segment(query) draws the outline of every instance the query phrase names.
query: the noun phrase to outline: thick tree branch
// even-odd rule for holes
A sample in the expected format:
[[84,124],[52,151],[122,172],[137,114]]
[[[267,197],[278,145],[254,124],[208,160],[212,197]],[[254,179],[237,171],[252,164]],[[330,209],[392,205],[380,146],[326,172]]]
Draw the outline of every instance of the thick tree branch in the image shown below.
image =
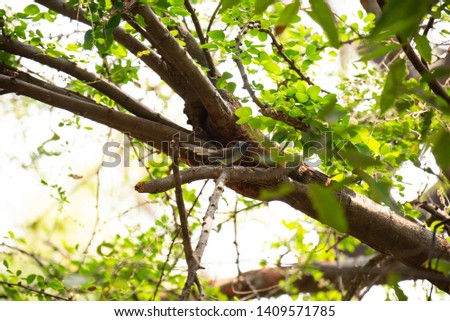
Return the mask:
[[137,116],[167,125],[182,131],[187,131],[180,126],[174,123],[160,114],[150,109],[146,106],[124,92],[117,86],[104,80],[95,74],[90,72],[63,58],[50,56],[30,45],[25,44],[0,35],[0,49],[15,55],[27,58],[64,72],[84,82],[110,98],[127,110]]
[[[389,209],[376,203],[365,197],[347,189],[337,191],[336,196],[345,211],[349,228],[348,233],[375,249],[413,267],[419,267],[431,257],[450,261],[450,244],[444,238],[437,238],[433,247],[433,233],[424,227],[400,216]],[[292,169],[275,168],[269,169],[234,167],[225,169],[229,174],[228,186],[244,195],[258,200],[262,190],[271,190],[282,184],[288,184],[293,190],[289,195],[279,196],[273,199],[282,201],[288,204],[315,219],[320,220],[309,197],[308,186],[311,182],[308,172],[299,167],[297,181],[284,175],[294,176]],[[216,167],[203,167],[201,168],[193,168],[180,173],[182,182],[187,183],[198,179],[217,178],[220,172]],[[140,192],[160,192],[167,188],[174,188],[173,175],[159,180],[136,184],[136,189]],[[435,285],[446,292],[450,292],[450,279]]]
[[[126,48],[143,62],[156,73],[179,95],[183,97],[190,92],[189,87],[184,84],[181,77],[178,72],[161,59],[162,58],[141,42],[126,32],[123,28],[117,27],[113,33],[115,40]],[[73,20],[79,21],[91,27],[91,22],[84,18],[84,10],[76,10],[73,8],[66,5],[66,0],[36,0],[34,1],[56,12]],[[144,52],[147,54],[142,54]]]
[[[339,267],[333,262],[314,262],[304,265],[298,265],[278,267],[270,267],[244,272],[239,276],[227,279],[211,281],[211,285],[219,288],[230,299],[235,297],[242,298],[253,298],[257,295],[262,297],[273,296],[278,296],[286,293],[285,290],[279,287],[279,282],[287,279],[294,280],[292,285],[298,292],[311,293],[336,289],[337,285],[338,275],[342,276],[344,287],[349,288],[355,278],[362,278],[367,277],[374,280],[376,285],[387,284],[390,275],[395,275],[401,280],[413,280],[430,279],[438,282],[442,279],[442,275],[434,272],[409,267],[399,262],[390,260],[385,264],[370,264],[371,257],[359,257],[354,259],[350,258],[346,259],[341,262]],[[322,277],[319,281],[312,276],[315,271],[319,271],[323,273]],[[367,286],[367,284],[359,284],[362,286]]]
[[154,43],[158,44],[157,50],[178,70],[183,77],[189,80],[192,87],[204,105],[208,113],[212,119],[217,120],[219,126],[226,126],[233,117],[233,113],[231,108],[211,82],[204,74],[188,54],[187,56],[185,49],[181,47],[176,39],[172,36],[168,30],[162,23],[159,17],[147,6],[140,6],[135,9],[134,13],[139,14],[143,17],[147,25],[148,32],[152,38]]
[[72,92],[72,96],[53,91],[24,81],[16,78],[12,76],[0,75],[0,88],[4,88],[13,92],[19,95],[24,95],[52,106],[67,110],[73,113],[87,118],[122,132],[129,133],[134,137],[146,142],[162,151],[169,152],[169,143],[175,135],[180,134],[180,139],[187,141],[193,141],[193,137],[174,128],[149,120],[133,116],[93,103],[81,100]]

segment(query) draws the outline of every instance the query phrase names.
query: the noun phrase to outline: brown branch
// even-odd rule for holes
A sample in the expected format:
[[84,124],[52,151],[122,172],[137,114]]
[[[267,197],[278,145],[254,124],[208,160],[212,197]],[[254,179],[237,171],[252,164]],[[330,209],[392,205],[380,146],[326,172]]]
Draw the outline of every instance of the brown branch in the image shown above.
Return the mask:
[[0,75],[0,87],[14,92],[18,95],[24,95],[52,106],[60,108],[71,112],[125,133],[129,133],[134,137],[155,147],[161,151],[169,152],[169,142],[173,139],[174,135],[179,134],[181,139],[188,141],[193,141],[193,137],[168,126],[149,120],[137,117],[113,110],[107,107],[78,99],[74,93],[68,90],[66,91],[73,95],[66,95],[59,92],[54,92],[48,89],[23,81],[12,76]]
[[208,40],[208,34],[212,27],[214,21],[220,8],[222,4],[222,0],[221,2],[220,0],[213,13],[214,14],[212,14],[209,22],[205,33],[206,35],[205,43],[206,42],[207,44]]
[[64,72],[94,88],[113,100],[120,105],[133,114],[140,117],[158,122],[181,130],[185,130],[182,127],[174,123],[160,114],[154,111],[124,92],[117,86],[78,66],[74,63],[63,58],[50,56],[32,46],[20,42],[0,35],[0,49],[15,55],[21,56],[48,66],[60,71]]
[[147,6],[141,6],[134,9],[134,13],[142,16],[147,26],[146,28],[154,43],[158,45],[157,49],[169,62],[183,76],[185,80],[189,80],[191,86],[203,104],[211,118],[215,120],[219,126],[229,126],[229,122],[234,116],[231,108],[211,82],[203,73],[192,59],[180,45],[176,39],[162,23],[159,17]]
[[411,63],[421,76],[425,78],[431,90],[438,96],[445,100],[450,109],[450,97],[447,93],[443,86],[441,85],[437,79],[429,77],[430,72],[428,68],[424,65],[419,57],[415,52],[411,45],[403,39],[401,37],[397,36],[399,42],[402,44],[402,48]]
[[[183,97],[187,91],[189,93],[189,88],[180,82],[181,77],[178,72],[161,59],[161,57],[151,50],[145,45],[124,30],[123,28],[118,27],[114,30],[113,35],[115,40],[126,48],[143,62],[156,73],[178,94]],[[76,10],[73,8],[66,5],[66,0],[36,0],[34,1],[60,14],[69,18],[83,23],[91,27],[93,23],[84,18],[85,12],[82,10]],[[147,54],[141,54],[145,52]]]
[[[294,169],[280,168],[273,169],[254,168],[235,166],[231,168],[224,168],[219,166],[215,167],[211,166],[204,166],[200,167],[193,167],[180,172],[180,176],[182,184],[186,184],[194,181],[206,179],[218,179],[223,172],[227,173],[228,178],[227,183],[236,183],[250,181],[256,184],[261,184],[274,183],[281,180],[282,176]],[[136,184],[135,189],[140,193],[148,193],[155,194],[163,192],[176,187],[174,175],[170,175],[163,178],[140,183]]]
[[[241,299],[245,298],[277,296],[287,293],[284,289],[279,287],[279,282],[283,280],[289,279],[293,281],[292,285],[298,292],[307,293],[313,293],[333,290],[338,286],[337,281],[337,275],[342,275],[345,288],[350,289],[352,283],[355,278],[363,277],[368,277],[374,280],[374,284],[380,285],[388,283],[389,275],[395,274],[401,280],[419,280],[423,279],[440,280],[443,276],[434,272],[421,269],[412,268],[396,261],[391,262],[385,265],[380,265],[369,263],[373,258],[369,257],[345,258],[339,268],[334,262],[314,262],[304,265],[300,264],[291,266],[273,267],[267,267],[257,270],[247,271],[238,276],[232,278],[212,281],[210,284],[219,288],[221,292],[231,299],[236,297]],[[318,271],[322,272],[320,279],[314,278],[314,273]]]
[[236,46],[235,56],[234,54],[233,59],[237,66],[243,81],[243,86],[249,94],[255,104],[262,109],[269,107],[263,103],[257,98],[254,90],[250,85],[247,74],[244,67],[242,62],[241,53],[242,37],[250,28],[254,28],[256,23],[252,23],[250,24],[246,24],[240,31],[235,39],[236,43],[235,48]]
[[[188,217],[185,207],[183,198],[181,182],[179,170],[179,139],[175,136],[173,151],[173,162],[172,167],[175,184],[175,189],[176,203],[177,203],[180,220],[183,244],[184,251],[188,268],[188,275],[187,280],[189,280],[191,276],[195,280],[198,267],[199,263],[194,255],[191,243],[189,228]],[[180,300],[187,300],[189,295],[191,284],[187,291],[187,296],[184,295],[185,291],[183,289],[183,293]],[[186,282],[185,289],[187,286],[187,281]]]
[[35,293],[54,299],[64,301],[73,301],[72,297],[67,298],[49,293],[42,290],[35,289],[35,288],[24,285],[20,283],[12,283],[0,280],[0,284],[3,284],[4,286],[13,287],[17,287],[22,288]]
[[225,184],[226,184],[229,175],[226,171],[222,171],[218,178],[216,182],[215,188],[211,197],[210,198],[210,202],[205,214],[203,221],[202,227],[197,245],[194,252],[195,261],[196,265],[192,264],[192,269],[190,264],[189,266],[188,275],[180,299],[183,300],[187,300],[189,296],[191,288],[194,282],[196,282],[197,275],[197,270],[201,268],[200,263],[209,238],[210,233],[212,229],[212,223],[214,219],[214,215],[218,207],[218,203],[223,193]]
[[[266,29],[260,28],[259,30],[262,32],[267,33],[270,37],[272,41],[272,43],[275,47],[276,48],[278,53],[287,63],[290,69],[294,71],[300,78],[301,79],[307,82],[310,86],[314,85],[310,78],[303,74],[303,72],[296,66],[295,62],[291,59],[285,54],[283,49],[283,45],[278,42],[275,36],[271,31]],[[323,89],[320,90],[324,93],[330,94],[329,93],[329,92]]]
[[[199,21],[194,8],[192,6],[189,0],[185,0],[184,3],[186,8],[189,12],[191,14],[191,18],[193,22],[196,32],[201,44],[206,44],[206,40],[204,35]],[[206,59],[207,63],[207,67],[209,68],[209,72],[208,73],[210,77],[214,77],[218,76],[218,73],[216,69],[211,55],[207,49],[203,48],[202,50]],[[192,37],[194,41],[195,41],[195,40],[189,32],[187,32],[188,36]],[[201,49],[200,48],[196,42],[195,43],[197,48]],[[180,28],[183,25],[179,25]]]

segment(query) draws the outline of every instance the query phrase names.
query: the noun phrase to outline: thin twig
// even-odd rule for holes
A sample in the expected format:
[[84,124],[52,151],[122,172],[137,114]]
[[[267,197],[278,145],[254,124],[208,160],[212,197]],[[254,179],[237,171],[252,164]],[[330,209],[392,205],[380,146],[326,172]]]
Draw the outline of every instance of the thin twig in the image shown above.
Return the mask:
[[356,293],[361,286],[362,283],[364,279],[364,277],[367,277],[371,275],[371,269],[376,266],[383,261],[386,257],[385,255],[381,254],[379,254],[371,259],[366,263],[362,269],[362,271],[367,271],[367,273],[358,273],[351,283],[345,295],[342,299],[342,301],[350,301],[352,298]]
[[233,214],[234,237],[234,242],[236,253],[236,263],[238,274],[239,275],[243,274],[242,273],[240,267],[240,253],[237,239],[238,239],[237,217],[237,211],[238,199],[236,198]]
[[[270,30],[261,28],[259,30],[269,35],[272,41],[272,43],[275,47],[276,48],[278,53],[288,65],[290,69],[294,71],[300,78],[301,79],[305,81],[311,86],[315,85],[311,80],[310,78],[303,74],[303,72],[296,66],[295,62],[286,55],[283,49],[283,45],[277,41],[276,37],[275,36]],[[320,90],[324,93],[328,94],[331,93],[323,89]]]
[[42,290],[38,290],[34,288],[24,285],[20,283],[13,283],[2,281],[0,279],[0,284],[2,284],[11,287],[19,287],[35,293],[39,294],[58,300],[67,301],[71,301],[73,300],[72,297],[67,298],[49,293]]
[[[191,244],[189,229],[188,216],[185,207],[183,199],[181,183],[181,178],[179,170],[179,142],[178,137],[175,137],[173,149],[174,152],[173,157],[173,164],[172,168],[175,182],[175,190],[176,200],[178,208],[180,220],[183,244],[186,260],[188,267],[188,274],[184,289],[183,290],[180,299],[184,301],[188,299],[191,287],[196,275],[199,266],[199,262],[194,254]],[[188,280],[192,279],[192,281],[188,286]]]
[[171,241],[171,243],[169,247],[168,254],[166,255],[166,259],[161,269],[161,273],[158,281],[154,289],[152,301],[154,301],[158,292],[159,288],[162,283],[163,279],[165,275],[165,269],[168,264],[175,242],[178,237],[181,230],[181,228],[177,226],[177,229]]
[[209,39],[208,34],[212,27],[213,23],[220,8],[222,4],[222,2],[221,0],[215,9],[212,15],[207,28],[206,31],[206,40],[205,38],[206,43],[207,43]]
[[195,281],[197,277],[197,270],[201,268],[200,264],[204,251],[206,247],[209,236],[212,229],[212,223],[214,219],[214,214],[218,207],[218,203],[221,196],[224,190],[225,185],[228,177],[228,172],[223,170],[216,182],[216,185],[213,193],[210,198],[210,202],[203,219],[203,223],[202,228],[196,248],[194,254],[195,261],[191,264],[188,263],[188,274],[180,299],[183,300],[187,300],[189,296],[191,288]]
[[[422,77],[427,76],[430,72],[428,68],[424,65],[419,57],[415,52],[411,45],[401,37],[397,35],[398,41],[402,44],[402,48],[411,63],[414,67],[419,73]],[[426,80],[431,90],[438,96],[444,99],[450,107],[450,97],[442,86],[437,79],[433,78],[434,79],[428,79]]]
[[0,246],[0,247],[2,246],[18,252],[28,256],[34,260],[42,269],[47,270],[47,268],[43,263],[38,257],[36,254],[28,252],[27,251],[11,245],[9,245],[5,243],[1,243]]
[[244,66],[242,62],[241,51],[242,37],[249,29],[254,28],[255,23],[251,24],[253,25],[247,24],[242,27],[236,38],[236,50],[235,54],[233,58],[237,66],[243,81],[243,86],[249,94],[255,104],[262,109],[269,107],[261,102],[257,97],[254,90],[250,85],[246,71]]

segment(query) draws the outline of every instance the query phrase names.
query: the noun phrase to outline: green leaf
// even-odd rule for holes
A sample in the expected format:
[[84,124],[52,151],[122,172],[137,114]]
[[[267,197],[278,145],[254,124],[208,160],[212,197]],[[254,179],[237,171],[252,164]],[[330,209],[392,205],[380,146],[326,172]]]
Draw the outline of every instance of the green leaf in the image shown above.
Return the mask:
[[26,280],[27,284],[29,284],[33,283],[36,277],[36,275],[35,274],[31,274],[27,276]]
[[384,7],[381,16],[377,21],[370,37],[378,39],[387,39],[397,35],[404,37],[410,37],[419,27],[419,25],[425,14],[429,11],[431,11],[432,5],[437,1],[433,0],[423,0],[419,1],[415,0],[404,0],[398,1],[388,1]]
[[312,11],[308,14],[320,25],[326,34],[331,44],[335,48],[339,48],[340,43],[339,42],[339,37],[333,14],[328,5],[324,0],[314,0],[310,2]]
[[360,169],[370,167],[374,167],[379,166],[383,163],[375,159],[370,156],[363,154],[357,150],[355,149],[351,151],[340,151],[339,154],[346,161],[354,168],[356,169]]
[[296,1],[295,2],[288,4],[282,11],[276,24],[277,29],[276,30],[276,34],[281,34],[288,25],[296,21],[298,12],[300,7],[300,2]]
[[235,112],[235,115],[239,117],[240,118],[244,117],[248,117],[252,115],[252,109],[249,107],[240,107],[242,108],[238,108]]
[[225,36],[224,32],[220,30],[213,30],[209,32],[208,31],[208,36],[214,41],[220,41],[224,40]]
[[401,48],[401,44],[387,44],[389,45],[381,44],[383,45],[375,44],[367,44],[358,51],[361,56],[360,60],[363,61],[368,61],[374,59],[378,57],[384,56],[393,51],[397,50]]
[[231,8],[239,4],[240,1],[238,0],[223,0],[222,3],[222,9],[219,11],[222,12],[227,9]]
[[402,59],[398,59],[393,62],[391,66],[381,95],[380,102],[380,109],[382,113],[386,112],[390,108],[392,107],[396,99],[401,95],[405,93],[405,89],[403,83],[406,76],[406,62]]
[[442,170],[445,171],[450,168],[450,153],[448,149],[450,140],[450,132],[443,130],[441,130],[433,136],[431,140],[433,141],[432,148],[433,154],[435,157],[437,163]]
[[332,227],[341,232],[345,233],[348,229],[348,225],[343,208],[336,198],[336,197],[331,189],[315,184],[311,184],[308,189],[308,194],[317,213],[321,222]]
[[111,29],[113,30],[120,25],[121,17],[119,13],[115,13],[108,21],[106,27],[107,29]]
[[269,6],[275,2],[275,0],[256,0],[255,3],[255,14],[262,14]]
[[38,6],[34,4],[31,4],[24,8],[24,13],[29,14],[27,15],[33,16],[41,12]]
[[415,39],[416,47],[421,56],[425,61],[429,63],[431,62],[432,54],[432,49],[428,40],[426,36],[417,34],[414,38]]
[[279,75],[281,71],[281,69],[279,65],[272,61],[265,61],[261,63],[266,71],[270,73],[272,73],[276,75]]

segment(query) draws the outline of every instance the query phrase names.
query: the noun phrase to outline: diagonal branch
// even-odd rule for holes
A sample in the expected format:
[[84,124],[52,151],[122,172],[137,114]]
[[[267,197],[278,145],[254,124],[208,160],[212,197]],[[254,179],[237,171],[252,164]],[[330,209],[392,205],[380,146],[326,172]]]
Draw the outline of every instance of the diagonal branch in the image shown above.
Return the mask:
[[419,57],[415,52],[411,45],[403,39],[397,35],[398,40],[402,45],[403,50],[411,63],[421,76],[425,78],[431,90],[438,96],[444,99],[450,107],[450,97],[444,88],[439,82],[436,78],[431,78],[427,77],[430,72],[428,68],[424,65]]
[[60,108],[71,112],[125,133],[129,133],[134,137],[148,143],[161,151],[170,152],[169,143],[172,139],[174,135],[179,134],[181,139],[188,141],[193,141],[193,137],[174,128],[149,120],[137,117],[113,110],[107,107],[91,102],[80,100],[75,93],[67,90],[71,95],[53,91],[22,80],[15,77],[0,74],[0,88],[2,88],[20,95],[24,95],[52,106]]
[[180,45],[176,39],[169,31],[156,14],[147,6],[141,6],[134,9],[133,13],[141,15],[147,25],[146,29],[153,40],[153,43],[158,44],[157,48],[163,57],[169,61],[185,79],[189,80],[191,86],[202,102],[211,118],[215,120],[220,127],[228,125],[230,120],[234,117],[231,108],[211,82],[204,74],[193,60]]
[[151,120],[182,130],[184,129],[158,113],[154,111],[124,92],[117,86],[78,66],[74,63],[60,57],[53,57],[38,50],[34,47],[0,35],[0,49],[15,55],[27,58],[68,74],[84,82],[110,98],[133,114],[140,117]]
[[[143,62],[156,73],[179,95],[183,97],[187,91],[189,93],[189,88],[181,82],[181,78],[177,71],[170,66],[158,55],[141,42],[125,31],[123,28],[118,27],[114,30],[113,35],[115,40],[126,48]],[[84,18],[84,11],[75,9],[67,5],[66,0],[36,0],[34,1],[56,12],[73,20],[81,22],[91,27],[91,22]]]

